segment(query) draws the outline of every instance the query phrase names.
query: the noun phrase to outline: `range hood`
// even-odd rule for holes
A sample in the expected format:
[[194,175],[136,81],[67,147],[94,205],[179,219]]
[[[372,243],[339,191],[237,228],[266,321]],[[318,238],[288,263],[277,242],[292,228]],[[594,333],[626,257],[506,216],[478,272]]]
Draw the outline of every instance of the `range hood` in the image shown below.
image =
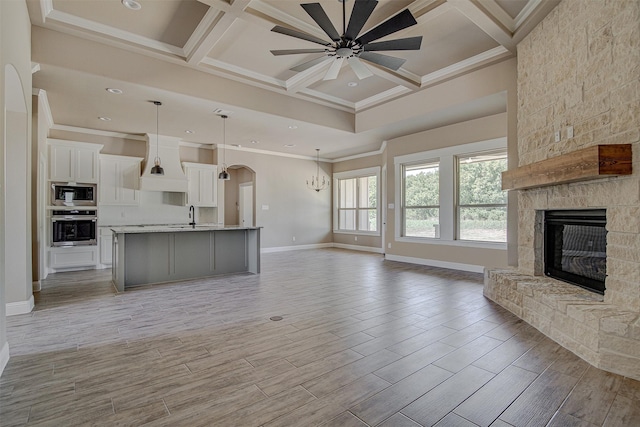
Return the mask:
[[[140,179],[140,190],[151,191],[180,192],[188,192],[188,187],[187,178],[182,168],[180,160],[179,149],[180,138],[159,135],[156,143],[156,134],[146,134],[147,144],[145,163],[144,169]],[[164,175],[152,175],[151,170],[154,165],[154,158],[159,157],[161,161],[161,165],[164,170]]]

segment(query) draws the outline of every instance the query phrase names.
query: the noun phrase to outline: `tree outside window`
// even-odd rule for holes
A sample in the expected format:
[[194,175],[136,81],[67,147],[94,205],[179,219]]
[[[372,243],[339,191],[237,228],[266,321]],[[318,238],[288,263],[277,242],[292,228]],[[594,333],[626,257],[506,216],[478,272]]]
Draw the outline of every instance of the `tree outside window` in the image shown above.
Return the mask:
[[440,206],[439,183],[439,160],[434,160],[427,163],[403,166],[403,194],[404,226],[403,235],[407,237],[420,237],[439,238],[439,210]]
[[507,169],[507,158],[505,152],[458,156],[458,239],[465,240],[495,242],[506,242],[507,224],[507,192],[501,189],[501,173]]

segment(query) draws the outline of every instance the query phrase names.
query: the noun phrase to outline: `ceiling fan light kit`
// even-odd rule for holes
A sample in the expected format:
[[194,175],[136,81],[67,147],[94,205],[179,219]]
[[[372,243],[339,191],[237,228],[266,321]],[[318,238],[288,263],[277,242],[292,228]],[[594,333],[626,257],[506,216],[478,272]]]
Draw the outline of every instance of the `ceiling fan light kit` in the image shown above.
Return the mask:
[[343,34],[339,34],[331,22],[323,8],[319,3],[309,3],[300,5],[332,41],[327,41],[300,31],[276,25],[271,31],[326,46],[322,49],[302,49],[270,50],[274,56],[298,54],[323,53],[325,55],[292,67],[292,71],[301,72],[328,60],[326,58],[335,58],[325,75],[323,80],[331,80],[336,79],[346,58],[353,71],[360,80],[374,75],[367,66],[362,63],[361,59],[394,71],[398,70],[405,63],[404,59],[374,52],[393,50],[420,50],[422,36],[383,41],[373,43],[374,41],[396,32],[417,24],[416,20],[408,9],[403,10],[360,36],[358,36],[379,2],[371,0],[356,0],[347,26],[346,17],[345,0],[339,0],[342,4],[343,26]]

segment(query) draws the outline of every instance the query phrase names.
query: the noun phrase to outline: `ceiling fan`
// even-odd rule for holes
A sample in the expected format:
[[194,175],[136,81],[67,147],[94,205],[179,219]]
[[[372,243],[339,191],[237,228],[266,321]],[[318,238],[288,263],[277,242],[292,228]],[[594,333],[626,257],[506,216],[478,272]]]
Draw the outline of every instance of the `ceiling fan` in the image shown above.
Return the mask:
[[300,31],[276,25],[271,31],[308,41],[325,46],[325,48],[307,49],[270,50],[276,56],[283,55],[317,53],[324,53],[325,55],[295,66],[290,70],[298,72],[306,70],[316,65],[335,58],[325,75],[323,80],[331,80],[336,79],[345,59],[360,80],[373,75],[367,66],[360,61],[361,59],[386,68],[396,71],[404,64],[404,59],[378,53],[376,51],[401,50],[420,50],[422,36],[405,38],[371,43],[374,41],[418,23],[409,10],[405,9],[362,35],[358,35],[373,12],[378,2],[374,0],[355,0],[348,26],[346,24],[345,0],[337,0],[342,2],[343,28],[343,34],[339,34],[319,3],[300,4],[304,9],[331,40],[330,42],[324,40]]

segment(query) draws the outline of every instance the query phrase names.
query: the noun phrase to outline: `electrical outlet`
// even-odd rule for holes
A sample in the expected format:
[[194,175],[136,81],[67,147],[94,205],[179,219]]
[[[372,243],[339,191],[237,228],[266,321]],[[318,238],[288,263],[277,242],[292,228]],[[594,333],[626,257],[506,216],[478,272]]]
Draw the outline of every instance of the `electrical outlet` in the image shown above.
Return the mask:
[[554,137],[555,142],[560,142],[561,138],[561,131],[559,130],[555,132]]
[[566,129],[567,139],[570,139],[574,137],[574,130],[573,126],[568,126]]
[[293,243],[294,242],[296,241],[296,237],[294,235],[292,238]]
[[391,249],[391,243],[388,243],[388,248]]
[[358,237],[356,236],[354,236],[354,240],[357,241],[358,241]]

